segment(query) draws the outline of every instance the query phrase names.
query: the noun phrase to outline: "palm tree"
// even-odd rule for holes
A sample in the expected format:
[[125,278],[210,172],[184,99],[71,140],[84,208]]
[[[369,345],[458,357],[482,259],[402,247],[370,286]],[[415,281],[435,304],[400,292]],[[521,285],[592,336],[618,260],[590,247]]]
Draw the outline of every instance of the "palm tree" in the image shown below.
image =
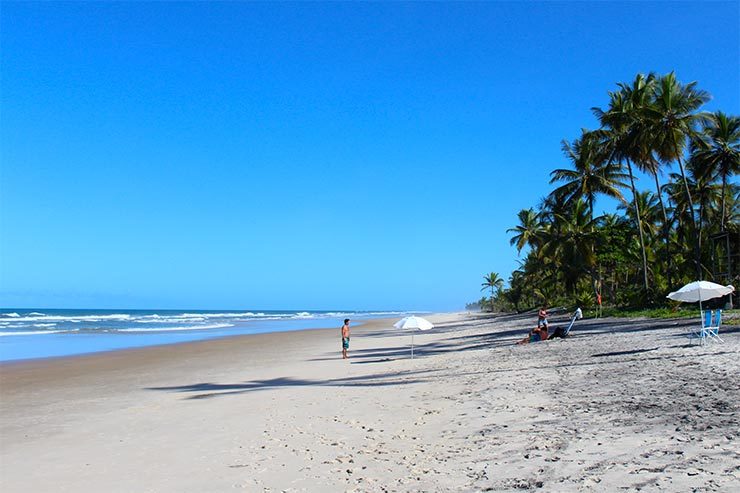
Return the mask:
[[498,273],[492,272],[484,277],[484,282],[482,285],[481,291],[487,289],[491,289],[491,300],[490,298],[491,306],[492,312],[494,308],[493,304],[494,302],[494,290],[502,287],[504,282],[502,278],[499,277]]
[[[588,217],[593,228],[594,224],[594,201],[598,194],[610,196],[624,203],[624,198],[618,187],[627,187],[623,180],[629,176],[621,171],[621,166],[607,159],[601,150],[599,134],[582,129],[582,135],[572,143],[562,141],[562,150],[571,162],[573,169],[557,169],[552,172],[550,183],[565,181],[563,185],[555,189],[551,194],[563,198],[566,205],[573,204],[579,200],[584,200],[588,207]],[[599,287],[601,283],[600,276],[595,275],[595,270],[591,268],[592,280],[592,288],[596,297],[600,295]],[[591,243],[592,250],[591,254],[594,255],[595,243]]]
[[[643,227],[643,231],[650,241],[646,241],[646,245],[652,242],[658,235],[658,231],[659,219],[658,215],[659,211],[659,206],[656,194],[649,191],[639,192],[637,192],[636,200],[639,206],[640,214],[640,220]],[[623,211],[625,216],[636,223],[637,222],[634,215],[636,209],[623,204],[617,206],[618,210]]]
[[[705,224],[711,224],[713,205],[720,202],[721,187],[712,181],[709,175],[696,169],[693,162],[689,161],[686,167],[687,172],[685,179],[678,173],[669,173],[670,180],[663,188],[674,203],[673,213],[677,226],[678,244],[691,250],[691,244],[696,245],[697,241],[692,237],[703,233]],[[685,225],[690,224],[689,217],[692,213],[690,205],[698,205],[698,227],[688,231]],[[690,204],[684,189],[684,184],[688,184],[692,199],[692,203]],[[698,256],[699,269],[703,272],[702,257]],[[694,262],[696,265],[697,259],[694,254]]]
[[726,193],[728,177],[740,173],[740,118],[727,115],[719,111],[708,115],[702,134],[692,141],[691,165],[714,178],[720,178],[722,183],[721,198],[720,231],[725,233],[726,215]]
[[696,232],[695,253],[695,260],[697,272],[701,280],[700,254],[701,246],[700,234],[697,229],[694,206],[684,167],[683,158],[689,139],[696,135],[696,123],[704,116],[697,113],[699,109],[710,97],[706,92],[696,88],[696,81],[683,85],[676,80],[675,73],[672,72],[658,79],[652,104],[642,110],[647,121],[645,129],[651,137],[651,148],[663,162],[677,161],[680,169],[689,208],[691,223]]
[[631,84],[619,83],[620,90],[629,103],[631,110],[629,128],[624,143],[625,149],[639,169],[645,173],[652,175],[655,184],[656,196],[659,203],[663,219],[662,230],[665,250],[663,258],[667,260],[667,271],[670,285],[673,271],[669,234],[670,235],[668,215],[663,199],[659,177],[662,165],[661,161],[654,156],[654,147],[647,110],[653,102],[655,96],[657,80],[655,74],[651,73],[647,75],[637,74]]
[[647,258],[640,212],[631,161],[637,155],[643,155],[642,151],[636,152],[637,147],[630,136],[633,131],[633,126],[637,120],[633,105],[634,97],[630,97],[624,90],[615,92],[609,91],[610,100],[608,108],[605,112],[599,108],[591,108],[603,127],[597,133],[601,140],[601,152],[611,162],[626,162],[630,181],[630,186],[633,196],[633,204],[636,210],[635,216],[637,221],[642,259],[643,270],[643,285],[646,296],[649,290],[648,277]]
[[[618,287],[625,272],[629,274],[632,257],[631,252],[628,247],[630,239],[634,237],[635,222],[617,214],[605,214],[599,218],[596,238],[599,264],[605,269],[606,288],[608,296],[612,303],[617,304]],[[640,269],[640,252],[639,245],[633,260],[637,266],[635,270],[639,275]],[[632,212],[634,209],[629,208]]]
[[542,228],[539,216],[532,208],[520,210],[518,214],[519,224],[513,228],[508,229],[506,233],[516,233],[510,240],[510,245],[516,245],[518,254],[526,246],[535,247],[538,245],[539,237]]
[[586,202],[579,199],[574,202],[571,212],[565,215],[557,214],[555,218],[556,224],[543,234],[542,255],[557,262],[566,291],[571,294],[581,278],[586,274],[590,275],[595,287],[596,279],[596,257],[594,253],[594,246],[596,238],[594,225],[598,219],[591,219]]
[[678,173],[670,173],[668,181],[662,187],[663,192],[666,194],[671,204],[669,211],[672,216],[671,222],[675,225],[674,232],[677,237],[678,250],[674,250],[677,254],[681,254],[681,249],[688,244],[688,251],[693,251],[690,239],[692,232],[687,230],[691,222],[689,217],[690,210],[681,175]]
[[699,233],[703,232],[704,224],[710,224],[710,219],[717,214],[712,214],[713,210],[717,210],[711,206],[721,202],[721,186],[716,183],[715,178],[712,174],[707,173],[705,169],[698,167],[699,163],[690,160],[686,167],[690,189],[698,207],[698,219]]
[[564,198],[566,205],[578,199],[584,199],[588,205],[590,218],[593,219],[594,201],[598,194],[606,195],[624,202],[624,198],[619,189],[627,186],[623,181],[628,175],[622,172],[618,165],[605,159],[600,152],[598,135],[583,129],[581,137],[571,143],[562,140],[562,150],[573,166],[573,169],[557,169],[551,172],[551,178],[550,183],[561,182],[566,182],[551,193]]
[[524,294],[524,289],[526,284],[524,280],[525,275],[522,270],[517,269],[517,270],[512,271],[509,281],[509,288],[504,292],[504,296],[508,301],[512,303],[516,312],[519,313],[519,306]]

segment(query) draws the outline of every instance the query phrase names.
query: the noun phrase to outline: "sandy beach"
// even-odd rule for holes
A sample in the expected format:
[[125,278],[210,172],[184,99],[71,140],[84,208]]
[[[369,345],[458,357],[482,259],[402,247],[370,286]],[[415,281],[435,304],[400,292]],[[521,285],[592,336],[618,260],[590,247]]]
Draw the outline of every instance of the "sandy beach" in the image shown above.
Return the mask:
[[580,320],[569,339],[519,346],[513,345],[533,323],[532,315],[493,316],[462,314],[430,315],[437,328],[416,335],[415,360],[409,358],[410,335],[391,330],[389,320],[374,321],[353,329],[349,361],[341,361],[338,328],[246,336],[75,357],[6,364],[0,367],[0,489],[4,492],[101,492],[332,491],[740,491],[740,384],[740,329],[730,326],[721,334],[725,343],[691,347],[683,336],[691,320]]

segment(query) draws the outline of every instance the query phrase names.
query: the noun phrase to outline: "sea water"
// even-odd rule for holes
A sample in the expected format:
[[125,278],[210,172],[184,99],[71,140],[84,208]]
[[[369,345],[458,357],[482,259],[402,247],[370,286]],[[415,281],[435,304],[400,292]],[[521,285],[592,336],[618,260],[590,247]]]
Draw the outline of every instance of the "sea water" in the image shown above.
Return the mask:
[[282,311],[157,310],[78,310],[56,309],[0,309],[0,361],[11,361],[25,359],[73,355],[112,350],[202,340],[234,335],[263,333],[340,326],[344,318],[360,321],[364,319],[402,316],[403,312],[391,311]]

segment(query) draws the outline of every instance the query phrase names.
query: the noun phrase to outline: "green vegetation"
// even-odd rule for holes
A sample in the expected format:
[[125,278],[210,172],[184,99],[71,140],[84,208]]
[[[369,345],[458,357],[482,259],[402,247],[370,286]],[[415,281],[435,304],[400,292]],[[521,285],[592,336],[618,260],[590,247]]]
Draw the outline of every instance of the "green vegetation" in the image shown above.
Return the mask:
[[[698,307],[694,304],[689,304],[678,307],[666,307],[647,309],[633,309],[613,307],[608,307],[603,309],[601,316],[635,318],[643,317],[648,318],[670,319],[679,318],[691,318],[699,320]],[[723,313],[723,325],[740,325],[740,312],[737,310],[725,310]],[[584,317],[591,318],[597,314],[595,310],[584,311]]]
[[[652,318],[662,318],[666,319],[675,318],[699,318],[698,309],[694,306],[688,305],[684,307],[676,308],[665,307],[648,309],[629,309],[614,307],[608,307],[603,309],[602,316],[622,317],[635,318],[641,317]],[[593,314],[587,312],[584,316],[589,316]]]
[[[509,230],[512,244],[525,256],[510,278],[507,290],[485,278],[484,289],[491,288],[490,308],[525,310],[543,304],[593,308],[600,297],[606,314],[628,314],[632,316],[691,316],[692,312],[667,306],[666,293],[698,278],[737,285],[740,271],[740,188],[735,178],[740,171],[740,118],[719,112],[707,113],[699,111],[710,96],[693,82],[682,85],[673,72],[663,76],[638,74],[631,83],[621,83],[609,93],[606,108],[592,108],[602,127],[583,131],[573,142],[563,141],[562,149],[571,166],[551,171],[551,182],[555,187],[537,206],[518,212],[518,224]],[[620,202],[616,213],[595,216],[594,203],[598,196],[609,196]],[[649,189],[638,189],[636,169],[651,177]]]

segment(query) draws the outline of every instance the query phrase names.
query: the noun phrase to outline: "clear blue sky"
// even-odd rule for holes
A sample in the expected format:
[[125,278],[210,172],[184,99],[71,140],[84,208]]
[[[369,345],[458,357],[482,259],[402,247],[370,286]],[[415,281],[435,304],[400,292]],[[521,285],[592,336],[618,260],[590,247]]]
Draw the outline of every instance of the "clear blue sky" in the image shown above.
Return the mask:
[[676,70],[680,81],[696,80],[715,97],[707,107],[737,114],[740,104],[739,2],[522,3],[297,3],[1,3],[0,306],[131,308],[455,309],[478,297],[483,274],[494,270],[506,277],[517,264],[505,230],[516,223],[516,211],[536,204],[549,190],[548,171],[566,164],[560,152],[560,139],[577,137],[580,128],[597,126],[589,108],[606,104],[606,92],[639,72]]

